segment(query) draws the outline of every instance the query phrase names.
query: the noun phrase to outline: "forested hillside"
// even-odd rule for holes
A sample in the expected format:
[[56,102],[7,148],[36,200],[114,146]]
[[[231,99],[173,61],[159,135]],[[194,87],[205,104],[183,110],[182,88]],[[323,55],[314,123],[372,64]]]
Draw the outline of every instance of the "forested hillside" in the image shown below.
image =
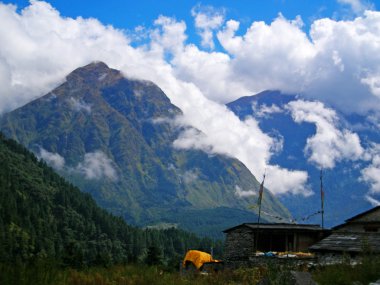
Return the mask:
[[43,162],[38,160],[32,153],[14,141],[7,139],[0,132],[0,262],[5,263],[20,261],[26,261],[36,258],[51,258],[64,265],[80,267],[90,265],[108,265],[117,263],[138,262],[154,263],[159,262],[177,262],[188,248],[199,248],[208,249],[213,245],[216,253],[220,252],[220,245],[215,246],[210,239],[201,239],[192,234],[176,229],[159,230],[151,229],[141,229],[127,225],[122,218],[116,217],[99,208],[89,194],[82,193],[79,189],[68,183]]

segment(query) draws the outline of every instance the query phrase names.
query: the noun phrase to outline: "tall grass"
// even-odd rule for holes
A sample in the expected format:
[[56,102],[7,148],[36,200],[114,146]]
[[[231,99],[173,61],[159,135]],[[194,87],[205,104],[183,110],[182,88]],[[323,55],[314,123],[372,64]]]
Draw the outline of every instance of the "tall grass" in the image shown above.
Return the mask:
[[12,264],[0,263],[0,285],[29,285],[31,284],[36,285],[44,285],[57,284],[58,281],[62,280],[62,272],[53,260],[42,260],[38,259],[27,263],[16,262]]
[[314,279],[321,285],[342,285],[353,284],[355,281],[359,284],[368,284],[377,280],[380,278],[380,257],[369,254],[362,257],[361,263],[355,265],[351,265],[349,259],[345,259],[344,263],[325,266],[320,268],[315,271],[313,275]]
[[243,269],[232,271],[227,270],[218,274],[208,275],[195,274],[181,275],[177,272],[169,272],[158,266],[134,265],[113,266],[109,268],[99,267],[94,267],[82,270],[74,269],[64,269],[46,261],[41,261],[31,264],[0,265],[0,285],[65,285],[191,285],[197,284],[202,285],[215,285],[234,284],[245,285],[256,284],[261,279],[259,270],[255,269]]
[[[103,267],[93,267],[85,269],[62,268],[53,262],[48,260],[36,260],[35,262],[27,264],[16,263],[12,265],[0,264],[0,285],[75,285],[191,285],[254,285],[259,283],[259,281],[265,279],[266,284],[284,285],[291,284],[291,270],[302,270],[288,264],[279,264],[275,262],[270,263],[254,268],[242,268],[234,270],[225,270],[222,272],[208,275],[196,274],[186,274],[182,275],[177,272],[172,272],[160,266],[134,265],[120,265],[107,268]],[[380,257],[368,256],[362,258],[362,263],[353,266],[347,261],[342,264],[320,267],[313,271],[313,278],[321,285],[346,285],[351,284],[355,281],[362,284],[367,284],[380,278]]]

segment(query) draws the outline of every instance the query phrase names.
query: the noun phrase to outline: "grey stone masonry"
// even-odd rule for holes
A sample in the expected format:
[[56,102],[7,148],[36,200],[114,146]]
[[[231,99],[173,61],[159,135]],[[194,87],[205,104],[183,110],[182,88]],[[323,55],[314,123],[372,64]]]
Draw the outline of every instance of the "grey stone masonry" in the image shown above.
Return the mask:
[[254,235],[253,230],[247,227],[243,227],[227,233],[225,245],[225,249],[224,258],[226,262],[233,261],[248,261],[251,256],[253,256],[255,251],[254,246]]

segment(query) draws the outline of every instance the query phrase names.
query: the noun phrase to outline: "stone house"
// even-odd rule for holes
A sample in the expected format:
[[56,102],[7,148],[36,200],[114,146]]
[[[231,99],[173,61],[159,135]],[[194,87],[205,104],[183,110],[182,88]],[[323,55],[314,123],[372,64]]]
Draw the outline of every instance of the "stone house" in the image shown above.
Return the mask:
[[289,251],[294,252],[307,251],[310,246],[325,237],[330,231],[322,229],[319,225],[298,224],[278,223],[243,223],[243,224],[227,229],[223,232],[226,234],[224,253],[224,259],[227,264],[235,264],[233,266],[250,265],[256,256],[256,251],[265,252],[284,252]]
[[359,214],[347,220],[342,224],[332,228],[332,234],[318,242],[310,247],[310,251],[317,253],[321,259],[326,258],[334,259],[334,257],[339,258],[344,254],[355,257],[366,251],[378,254],[380,254],[380,205],[369,210]]

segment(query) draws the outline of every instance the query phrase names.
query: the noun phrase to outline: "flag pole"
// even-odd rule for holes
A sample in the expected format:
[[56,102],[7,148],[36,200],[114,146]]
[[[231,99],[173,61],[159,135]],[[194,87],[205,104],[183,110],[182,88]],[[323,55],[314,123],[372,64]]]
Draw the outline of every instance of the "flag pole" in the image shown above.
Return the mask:
[[261,214],[261,206],[263,194],[264,187],[264,183],[266,175],[266,169],[264,172],[262,183],[260,184],[259,195],[258,199],[259,209],[257,223],[256,241],[255,242],[255,254],[257,251],[258,244],[259,230]]
[[321,215],[322,229],[324,229],[324,196],[323,183],[322,168],[320,171],[320,186],[321,202]]

